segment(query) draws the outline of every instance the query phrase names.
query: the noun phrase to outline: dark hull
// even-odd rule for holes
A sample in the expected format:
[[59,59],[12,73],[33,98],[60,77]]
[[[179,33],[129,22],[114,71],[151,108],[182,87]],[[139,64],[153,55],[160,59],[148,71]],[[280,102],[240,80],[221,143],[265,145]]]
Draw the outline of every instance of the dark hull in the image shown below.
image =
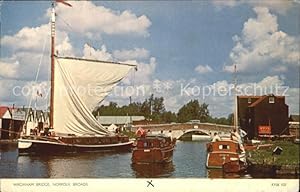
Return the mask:
[[[95,145],[70,144],[52,141],[48,141],[19,139],[18,144],[19,154],[63,154],[70,153],[87,152],[104,151],[102,152],[121,151],[130,151],[132,147],[132,142],[129,141],[127,142],[111,144]],[[25,147],[24,146],[24,145],[29,145]]]
[[206,167],[209,169],[222,169],[226,172],[231,173],[236,173],[241,171],[245,169],[244,168],[245,164],[242,164],[244,157],[242,153],[239,145],[236,141],[228,140],[219,140],[221,141],[216,141],[208,143],[207,146],[207,158]]
[[235,161],[230,161],[224,164],[223,165],[223,171],[226,173],[241,173],[246,171],[246,164],[244,162],[237,160]]
[[159,136],[154,136],[156,135],[152,136],[141,137],[137,139],[137,143],[133,150],[132,157],[132,163],[135,164],[142,164],[161,163],[167,163],[172,161],[173,153],[175,146],[176,140],[173,140],[169,137],[161,135]]
[[140,150],[134,149],[133,152],[132,159],[132,163],[137,164],[142,164],[161,163],[167,163],[172,161],[174,147],[170,147],[169,149],[149,149],[148,148],[149,152],[144,152],[147,150]]

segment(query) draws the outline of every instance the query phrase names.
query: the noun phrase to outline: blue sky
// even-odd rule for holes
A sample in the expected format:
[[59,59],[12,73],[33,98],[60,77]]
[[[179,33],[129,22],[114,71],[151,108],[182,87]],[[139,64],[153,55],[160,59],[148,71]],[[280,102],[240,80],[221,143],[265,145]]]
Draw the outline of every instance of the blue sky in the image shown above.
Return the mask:
[[[131,95],[135,101],[140,101],[152,93],[158,96],[164,96],[166,100],[166,108],[176,112],[180,106],[191,99],[198,99],[209,104],[211,113],[215,116],[227,116],[232,110],[233,101],[231,95],[222,96],[221,94],[204,96],[196,91],[206,86],[214,90],[221,86],[231,86],[233,77],[232,66],[236,63],[238,71],[237,76],[238,82],[242,87],[251,86],[257,84],[265,87],[280,86],[288,88],[287,95],[287,102],[290,106],[290,113],[299,113],[299,32],[300,4],[293,1],[190,1],[186,2],[176,1],[112,1],[70,2],[74,8],[60,5],[57,8],[57,28],[59,37],[57,43],[62,45],[60,53],[64,55],[87,56],[93,52],[98,59],[103,59],[138,63],[139,70],[127,78],[121,85],[128,86],[132,85],[143,87],[146,91],[145,95]],[[50,6],[50,2],[40,1],[13,2],[3,1],[1,8],[1,44],[0,99],[0,105],[9,105],[13,103],[20,105],[26,104],[28,100],[12,95],[12,88],[19,84],[25,85],[32,84],[39,61],[42,46],[47,34],[47,24],[49,20],[47,12]],[[43,62],[38,84],[46,86],[48,76],[46,55]],[[128,101],[129,94],[117,95],[113,93],[103,102],[114,101],[124,104]],[[39,37],[36,42],[27,40],[31,38]],[[33,37],[27,34],[35,34]],[[41,106],[45,103],[41,101]]]

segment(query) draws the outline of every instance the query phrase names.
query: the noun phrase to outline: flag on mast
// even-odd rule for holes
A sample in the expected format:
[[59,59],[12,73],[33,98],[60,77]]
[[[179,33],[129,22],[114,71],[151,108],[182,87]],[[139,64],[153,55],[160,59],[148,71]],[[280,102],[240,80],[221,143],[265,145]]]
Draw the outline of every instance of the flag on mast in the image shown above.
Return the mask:
[[57,3],[61,3],[68,6],[72,7],[72,5],[68,3],[64,0],[56,0]]

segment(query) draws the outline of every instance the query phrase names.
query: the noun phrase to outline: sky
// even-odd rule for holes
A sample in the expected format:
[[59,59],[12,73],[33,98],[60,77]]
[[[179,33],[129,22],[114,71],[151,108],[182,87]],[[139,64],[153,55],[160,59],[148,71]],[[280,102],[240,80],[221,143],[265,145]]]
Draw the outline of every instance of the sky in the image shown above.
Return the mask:
[[[295,0],[251,1],[240,0],[213,1],[68,1],[72,7],[58,3],[56,7],[57,18],[56,25],[56,48],[60,56],[72,56],[137,64],[138,71],[132,70],[128,75],[101,104],[106,104],[112,100],[120,105],[128,104],[130,96],[134,102],[142,101],[150,95],[165,97],[165,109],[175,112],[184,104],[193,99],[197,99],[202,103],[208,103],[211,115],[218,117],[226,117],[234,110],[234,94],[233,87],[236,79],[237,95],[258,95],[273,94],[286,96],[286,102],[289,106],[289,114],[299,114],[300,22],[300,2]],[[13,105],[22,106],[30,104],[30,100],[36,100],[37,107],[44,109],[48,107],[49,70],[50,27],[49,23],[51,2],[47,1],[1,1],[1,8],[0,93],[0,105]],[[36,90],[44,95],[36,98]]]

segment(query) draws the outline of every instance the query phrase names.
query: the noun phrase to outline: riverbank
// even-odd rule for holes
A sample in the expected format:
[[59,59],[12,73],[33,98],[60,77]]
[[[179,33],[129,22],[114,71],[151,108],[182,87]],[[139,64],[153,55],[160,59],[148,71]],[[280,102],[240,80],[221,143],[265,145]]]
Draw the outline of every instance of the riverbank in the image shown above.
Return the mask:
[[[293,178],[299,178],[299,144],[294,143],[290,141],[268,141],[264,144],[272,144],[272,146],[268,148],[264,148],[251,151],[247,151],[247,159],[249,163],[248,169],[251,174],[257,174],[263,176],[264,175],[274,177],[278,177],[285,176]],[[274,151],[276,147],[281,151],[276,154],[275,155]]]

